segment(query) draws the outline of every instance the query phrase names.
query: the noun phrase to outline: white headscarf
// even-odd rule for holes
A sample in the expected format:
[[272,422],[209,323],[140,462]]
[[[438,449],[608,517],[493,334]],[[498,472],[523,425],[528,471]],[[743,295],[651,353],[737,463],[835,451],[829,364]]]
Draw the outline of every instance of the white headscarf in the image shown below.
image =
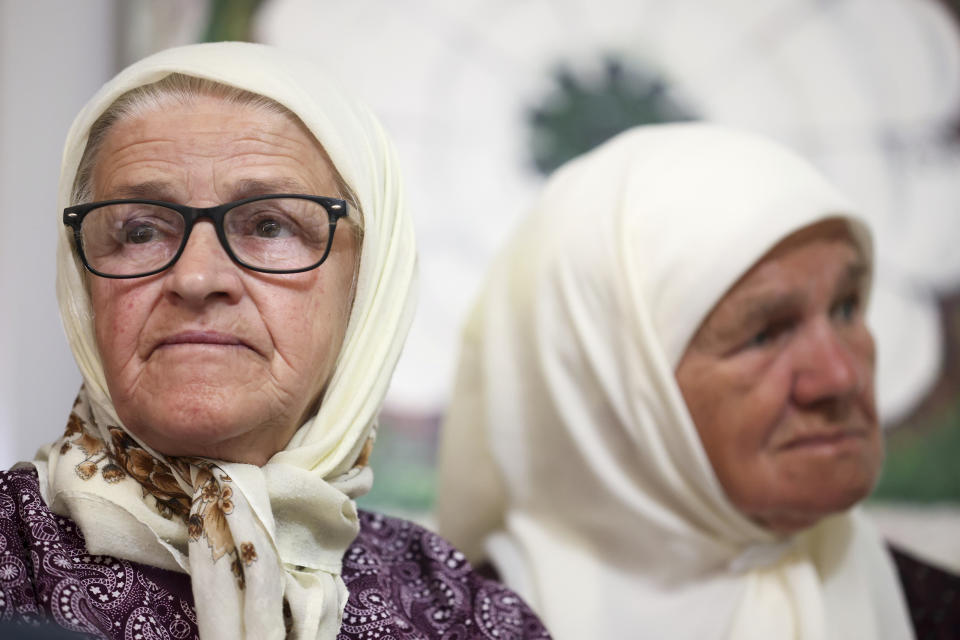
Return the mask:
[[697,328],[726,291],[781,238],[822,219],[845,217],[868,261],[871,257],[869,234],[847,204],[809,165],[784,149],[757,137],[703,124],[634,128],[564,167],[549,182],[541,199],[495,264],[466,329],[457,383],[443,435],[438,518],[442,532],[474,559],[489,556],[507,583],[526,597],[558,640],[590,638],[714,638],[785,639],[908,638],[913,636],[891,560],[871,527],[856,510],[829,518],[801,534],[781,539],[751,522],[732,506],[715,476],[675,380],[674,371]]
[[[92,124],[122,93],[178,72],[257,93],[283,105],[296,114],[325,149],[335,167],[357,197],[364,229],[355,299],[342,348],[318,412],[298,430],[289,444],[262,467],[217,462],[216,500],[230,508],[229,527],[238,551],[245,540],[255,542],[256,555],[238,552],[236,563],[247,562],[245,587],[237,587],[228,563],[212,559],[205,542],[195,545],[182,521],[162,517],[134,480],[98,474],[86,479],[78,478],[77,443],[61,441],[40,451],[36,462],[45,499],[53,509],[71,516],[82,529],[89,551],[190,573],[201,635],[205,638],[285,638],[284,599],[290,607],[293,638],[335,638],[348,594],[340,576],[342,555],[359,531],[354,498],[368,491],[373,474],[358,457],[375,430],[375,421],[412,317],[416,259],[412,223],[406,212],[394,149],[376,119],[364,108],[347,99],[321,70],[301,59],[271,47],[246,43],[214,43],[168,49],[128,67],[100,90],[73,122],[64,150],[59,190],[59,208],[68,206],[79,162]],[[84,379],[85,393],[76,410],[96,420],[97,436],[109,443],[108,425],[121,425],[111,401],[94,335],[89,297],[85,294],[83,268],[76,259],[58,211],[59,238],[57,291],[66,334]],[[210,475],[195,467],[176,482],[197,485]]]

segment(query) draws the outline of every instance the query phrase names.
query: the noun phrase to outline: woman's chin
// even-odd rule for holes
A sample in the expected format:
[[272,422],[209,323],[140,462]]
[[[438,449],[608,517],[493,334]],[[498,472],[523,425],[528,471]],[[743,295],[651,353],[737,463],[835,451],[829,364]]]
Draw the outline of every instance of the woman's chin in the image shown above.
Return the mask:
[[260,415],[263,407],[228,394],[207,392],[190,394],[166,400],[161,395],[147,403],[141,402],[130,415],[120,415],[128,430],[159,453],[168,456],[188,456],[207,457],[236,461],[246,461],[231,452],[241,448],[238,443],[249,442],[251,446],[264,431],[269,429],[267,417]]
[[868,496],[874,485],[876,478],[875,474],[865,472],[855,475],[847,476],[840,482],[811,491],[803,490],[784,492],[766,508],[750,510],[744,510],[751,518],[766,528],[781,534],[793,534],[813,526],[825,518],[848,510]]

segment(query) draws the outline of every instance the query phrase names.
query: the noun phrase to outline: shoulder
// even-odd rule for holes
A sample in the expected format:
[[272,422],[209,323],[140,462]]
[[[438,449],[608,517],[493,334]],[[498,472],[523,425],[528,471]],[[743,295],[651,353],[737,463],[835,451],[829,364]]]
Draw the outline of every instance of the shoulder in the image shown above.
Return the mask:
[[39,479],[36,468],[28,465],[0,471],[0,502],[2,502],[2,516],[8,516],[7,501],[19,492],[24,492],[32,496],[40,497]]
[[37,470],[30,465],[0,472],[0,520],[5,532],[20,531],[20,546],[27,544],[32,538],[49,539],[59,536],[64,525],[68,531],[73,530],[72,524],[57,516],[50,510],[42,498]]
[[929,564],[896,547],[891,546],[890,550],[896,566],[917,637],[928,638],[960,638],[960,576]]
[[[0,536],[3,542],[4,560],[27,554],[35,541],[59,538],[64,522],[52,513],[44,502],[41,494],[37,472],[32,466],[0,471]],[[13,570],[9,567],[0,573],[11,574]]]
[[5,538],[6,548],[12,552],[41,554],[84,551],[83,535],[70,519],[53,513],[42,498],[37,471],[32,467],[21,467],[0,472],[0,530]]
[[48,618],[51,598],[44,582],[38,578],[37,567],[45,566],[55,571],[67,570],[70,566],[69,551],[82,549],[82,540],[71,522],[52,513],[42,499],[37,472],[32,466],[0,471],[0,573],[0,622],[37,624]]
[[474,570],[459,551],[438,535],[411,522],[374,513],[360,511],[360,534],[344,555],[343,578],[350,593],[339,638],[344,639],[366,637],[371,633],[402,639],[441,637],[515,639],[550,638],[536,616],[518,596],[503,586],[482,576]]
[[36,471],[29,467],[0,472],[0,623],[37,625],[41,623],[75,632],[109,638],[163,637],[196,638],[196,626],[188,576],[138,564],[112,557],[90,555],[77,525],[70,518],[53,513],[43,501]]

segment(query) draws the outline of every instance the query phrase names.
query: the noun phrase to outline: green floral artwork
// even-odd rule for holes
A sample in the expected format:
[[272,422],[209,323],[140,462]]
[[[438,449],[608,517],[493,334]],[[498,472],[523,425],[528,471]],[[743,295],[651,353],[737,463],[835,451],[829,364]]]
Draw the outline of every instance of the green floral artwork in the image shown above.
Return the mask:
[[663,76],[638,60],[628,60],[609,54],[603,61],[600,72],[578,74],[567,64],[559,64],[553,74],[554,88],[541,104],[529,110],[528,117],[531,133],[531,150],[533,163],[541,173],[548,174],[565,162],[588,151],[620,132],[637,125],[693,120],[696,114],[673,97]]
[[251,29],[254,15],[263,0],[210,0],[210,18],[203,38],[204,42],[229,41],[251,41]]

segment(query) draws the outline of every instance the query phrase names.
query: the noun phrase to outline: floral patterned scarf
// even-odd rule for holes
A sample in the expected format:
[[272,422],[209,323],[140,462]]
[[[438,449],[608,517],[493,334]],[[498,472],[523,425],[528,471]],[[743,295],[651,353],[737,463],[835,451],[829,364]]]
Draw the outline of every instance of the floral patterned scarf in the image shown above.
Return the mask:
[[[231,478],[212,461],[189,457],[167,457],[165,461],[154,457],[121,428],[114,426],[106,427],[111,439],[105,442],[90,426],[94,422],[83,402],[85,393],[81,390],[70,416],[59,451],[61,456],[67,456],[74,449],[84,458],[73,467],[80,480],[89,481],[99,473],[103,481],[109,485],[118,483],[128,477],[136,481],[142,488],[142,494],[163,518],[182,520],[187,529],[189,542],[206,542],[214,564],[226,555],[231,559],[230,567],[240,589],[245,587],[244,569],[258,558],[253,542],[241,542],[239,552],[232,536],[228,519],[234,512],[234,498]],[[77,413],[85,409],[86,418]]]
[[[166,568],[186,570],[192,575],[195,600],[209,602],[211,595],[216,602],[217,637],[315,637],[316,626],[309,631],[293,619],[293,608],[303,608],[304,583],[327,579],[345,601],[347,593],[339,577],[339,562],[330,576],[312,576],[306,567],[296,567],[293,581],[284,576],[292,567],[284,567],[277,554],[269,521],[262,522],[243,491],[235,490],[236,483],[228,468],[242,469],[249,478],[249,465],[237,465],[190,457],[164,457],[151,452],[120,427],[98,420],[95,408],[89,403],[85,389],[81,388],[62,437],[50,449],[49,469],[57,487],[52,497],[55,506],[63,508],[62,498],[82,492],[89,498],[98,496],[132,510],[134,517],[156,531],[165,529],[166,535],[156,539],[177,565]],[[341,517],[324,523],[333,538],[352,539],[357,531],[356,510],[343,493]],[[105,534],[87,542],[91,551],[111,554],[124,545],[108,527]],[[152,546],[139,549],[123,549],[120,555],[149,564],[165,566]],[[311,602],[316,611],[308,617],[315,623],[323,623],[321,602]],[[87,509],[76,509],[76,502],[65,509],[82,522]],[[110,518],[109,510],[93,514],[101,524]],[[358,473],[365,468],[367,455],[362,455],[355,467]],[[332,621],[339,627],[339,607],[335,607]],[[264,607],[265,603],[282,600],[282,607]],[[163,520],[166,526],[157,526],[157,520]],[[203,622],[202,610],[197,617]]]

